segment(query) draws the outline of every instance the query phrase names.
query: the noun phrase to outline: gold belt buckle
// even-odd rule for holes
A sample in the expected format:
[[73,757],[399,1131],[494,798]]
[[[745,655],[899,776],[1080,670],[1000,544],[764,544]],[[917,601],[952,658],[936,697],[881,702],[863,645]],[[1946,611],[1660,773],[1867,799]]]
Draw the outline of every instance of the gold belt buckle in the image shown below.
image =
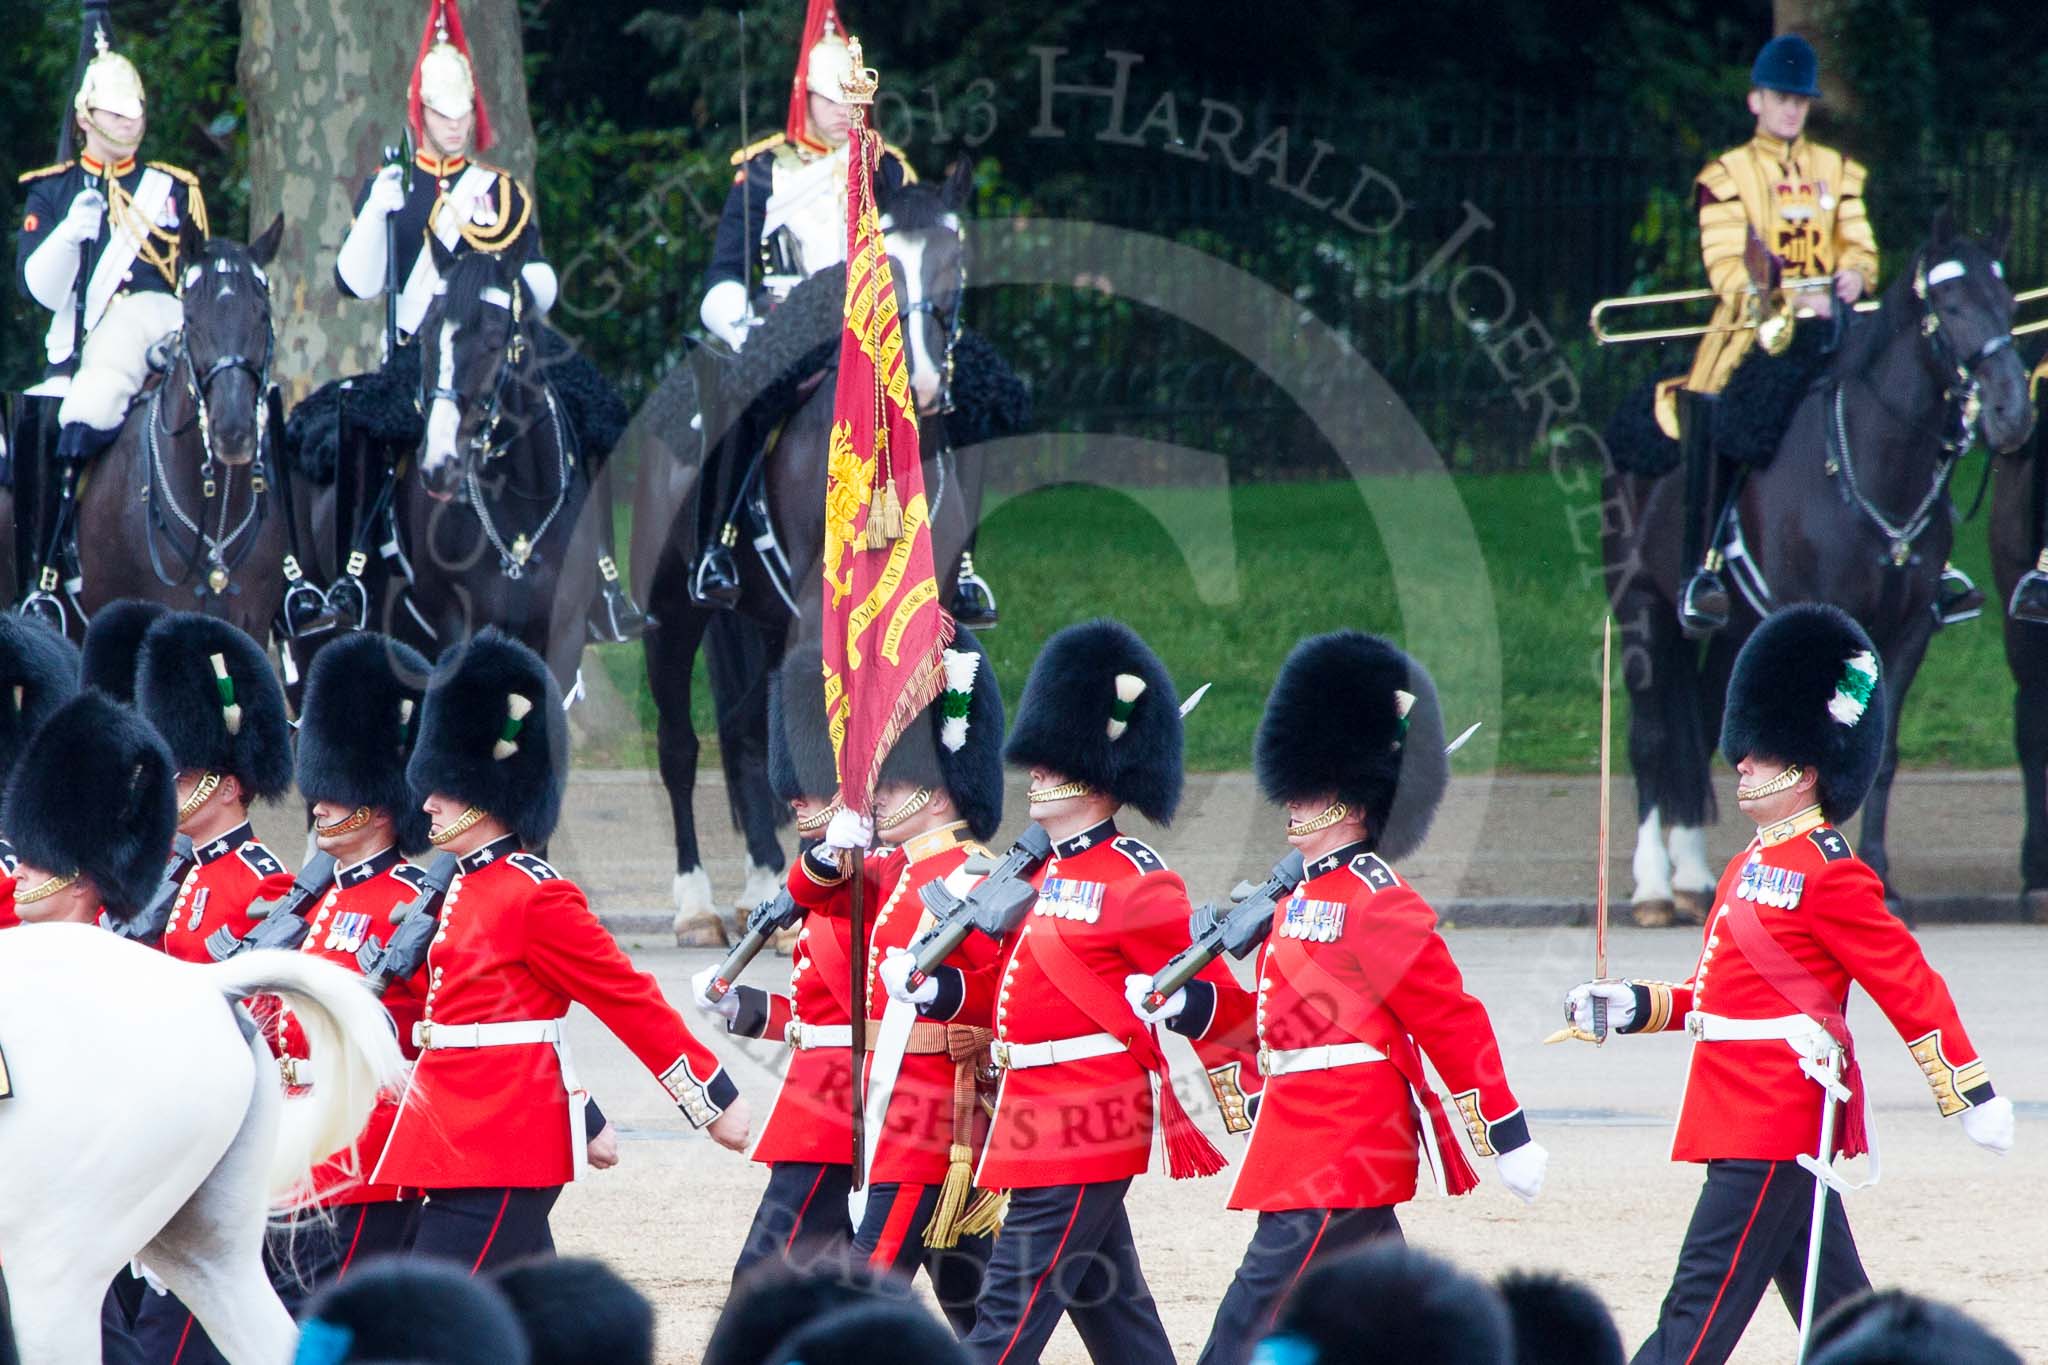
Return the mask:
[[1697,1041],[1704,1041],[1706,1028],[1704,1018],[1699,1012],[1695,1011],[1687,1018],[1686,1029],[1690,1036]]
[[1010,1045],[1006,1042],[998,1041],[991,1045],[991,1060],[994,1067],[1000,1070],[1008,1070],[1010,1066]]
[[1257,1059],[1258,1072],[1263,1076],[1268,1076],[1272,1074],[1271,1067],[1273,1056],[1273,1050],[1267,1047],[1262,1047],[1258,1050]]
[[800,1021],[792,1020],[785,1025],[784,1041],[793,1050],[805,1050],[803,1039],[803,1025]]
[[431,1021],[421,1020],[414,1025],[414,1039],[416,1047],[422,1050],[432,1050],[432,1032],[433,1026]]
[[282,1082],[286,1085],[294,1087],[310,1084],[310,1078],[302,1082],[299,1076],[299,1059],[288,1055],[278,1058]]

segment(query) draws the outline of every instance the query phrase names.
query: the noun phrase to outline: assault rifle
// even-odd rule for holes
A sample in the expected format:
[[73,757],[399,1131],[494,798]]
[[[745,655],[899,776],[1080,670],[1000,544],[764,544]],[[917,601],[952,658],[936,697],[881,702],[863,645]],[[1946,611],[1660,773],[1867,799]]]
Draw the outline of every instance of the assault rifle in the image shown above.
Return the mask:
[[998,939],[1013,930],[1037,898],[1038,890],[1028,879],[1052,856],[1052,837],[1035,821],[1022,833],[1008,851],[963,898],[948,891],[941,879],[927,884],[920,890],[920,898],[935,922],[909,944],[909,950],[916,959],[909,983],[914,987],[921,984],[974,930]]
[[374,942],[365,944],[357,953],[357,963],[373,995],[381,995],[392,981],[411,977],[424,963],[438,926],[439,907],[459,870],[458,856],[445,853],[438,856],[423,874],[424,887],[412,901],[393,910],[391,920],[398,928],[380,949]]
[[258,921],[244,937],[237,938],[225,923],[207,938],[205,946],[210,958],[219,963],[245,950],[266,949],[290,951],[298,948],[311,929],[306,917],[309,908],[323,898],[336,879],[337,865],[332,855],[320,851],[310,858],[283,897],[273,901],[260,901],[251,905],[249,914]]
[[1193,911],[1190,921],[1191,945],[1179,953],[1154,975],[1145,1006],[1155,1010],[1206,966],[1225,952],[1241,960],[1263,941],[1271,931],[1273,917],[1280,900],[1297,889],[1305,875],[1305,861],[1299,850],[1292,850],[1275,865],[1264,882],[1255,887],[1246,882],[1233,889],[1230,910],[1208,902]]
[[747,915],[745,934],[730,950],[719,966],[705,995],[713,1003],[720,1001],[729,993],[738,977],[776,933],[794,926],[805,916],[804,908],[798,904],[785,886],[774,899],[757,904]]
[[174,839],[171,859],[166,867],[163,880],[151,901],[134,917],[125,921],[112,921],[111,928],[120,936],[152,947],[160,945],[171,920],[176,899],[186,877],[198,862],[195,844],[189,836],[179,833]]

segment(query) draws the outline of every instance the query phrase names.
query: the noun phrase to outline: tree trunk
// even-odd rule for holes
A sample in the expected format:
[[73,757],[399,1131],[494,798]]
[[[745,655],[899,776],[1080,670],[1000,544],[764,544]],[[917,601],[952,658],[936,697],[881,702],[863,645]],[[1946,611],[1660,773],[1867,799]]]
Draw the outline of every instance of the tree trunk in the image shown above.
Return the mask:
[[[419,0],[244,0],[239,79],[248,107],[252,237],[282,212],[286,231],[271,273],[277,336],[275,372],[290,405],[325,381],[375,368],[382,346],[383,305],[341,296],[333,277],[333,259],[351,224],[356,193],[404,128],[406,95],[427,7]],[[463,15],[479,82],[499,142],[484,155],[530,183],[535,143],[523,76],[523,53],[517,0],[469,0]]]
[[1773,0],[1774,25],[1776,33],[1795,33],[1811,42],[1819,58],[1819,80],[1826,119],[1837,128],[1855,124],[1859,107],[1858,94],[1846,77],[1848,64],[1844,58],[1844,4],[1839,0]]

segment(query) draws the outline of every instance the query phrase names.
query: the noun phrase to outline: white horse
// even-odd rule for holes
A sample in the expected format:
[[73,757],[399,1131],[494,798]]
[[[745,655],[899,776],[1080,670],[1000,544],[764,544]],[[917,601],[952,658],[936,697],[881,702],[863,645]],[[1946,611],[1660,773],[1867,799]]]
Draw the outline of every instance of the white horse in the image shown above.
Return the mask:
[[[89,925],[22,926],[0,933],[0,1042],[13,1094],[0,1101],[0,1246],[17,1348],[24,1365],[96,1365],[101,1358],[99,1309],[107,1287],[132,1257],[180,1298],[233,1365],[283,1365],[295,1350],[296,1327],[269,1284],[261,1257],[267,1214],[325,1157],[354,1143],[381,1088],[402,1084],[403,1063],[388,1015],[355,975],[297,952],[252,952],[206,967],[180,962]],[[286,1099],[270,1047],[234,1002],[257,993],[281,996],[305,1028],[316,1074],[309,1094]]]

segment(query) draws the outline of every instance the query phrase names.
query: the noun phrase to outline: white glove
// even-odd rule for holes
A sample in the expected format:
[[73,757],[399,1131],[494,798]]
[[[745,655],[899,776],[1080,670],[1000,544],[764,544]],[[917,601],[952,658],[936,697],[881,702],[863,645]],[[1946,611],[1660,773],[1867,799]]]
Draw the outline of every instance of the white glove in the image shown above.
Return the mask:
[[859,815],[850,810],[842,809],[835,813],[828,824],[821,843],[823,848],[835,852],[869,848],[873,840],[873,823],[870,817]]
[[700,307],[700,318],[708,330],[736,351],[743,346],[749,332],[750,310],[745,286],[739,280],[721,280],[708,290]]
[[913,1005],[929,1004],[937,997],[939,986],[936,976],[929,976],[914,989],[909,984],[909,977],[915,969],[915,957],[905,949],[891,947],[877,968],[878,974],[887,993],[894,1000]]
[[1635,1016],[1635,999],[1633,990],[1626,982],[1592,982],[1575,986],[1567,993],[1565,1000],[1574,1026],[1590,1032],[1594,1023],[1592,1001],[1596,996],[1606,1000],[1609,1030],[1618,1031],[1633,1023]]
[[106,201],[97,190],[85,188],[76,195],[58,229],[63,238],[73,246],[82,246],[96,240],[99,234]]
[[693,975],[691,981],[693,1000],[700,1010],[719,1017],[729,1024],[737,1018],[740,1002],[736,991],[729,990],[722,998],[714,1002],[709,998],[709,989],[714,982],[719,965],[715,964]]
[[1532,1140],[1496,1156],[1496,1168],[1503,1185],[1525,1203],[1533,1203],[1541,1190],[1547,1169],[1548,1152],[1540,1143]]
[[405,167],[387,164],[374,178],[364,204],[363,214],[387,217],[403,208],[406,196],[402,181]]
[[1134,1013],[1147,1024],[1162,1024],[1178,1016],[1187,1005],[1187,993],[1185,988],[1178,989],[1155,1010],[1147,1009],[1146,1002],[1152,991],[1152,976],[1144,974],[1129,974],[1125,982],[1125,996]]
[[2015,1118],[2011,1099],[2001,1095],[1964,1111],[1961,1116],[1963,1131],[1971,1141],[1999,1155],[2008,1154],[2014,1144]]

